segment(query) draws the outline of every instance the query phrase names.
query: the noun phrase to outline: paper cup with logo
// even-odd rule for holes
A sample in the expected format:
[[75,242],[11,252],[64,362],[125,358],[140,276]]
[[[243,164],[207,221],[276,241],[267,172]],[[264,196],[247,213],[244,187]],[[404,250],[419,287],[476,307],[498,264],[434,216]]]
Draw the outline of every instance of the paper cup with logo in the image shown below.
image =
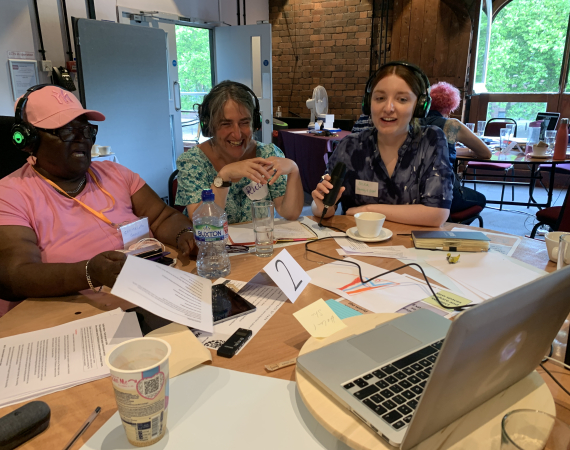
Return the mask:
[[135,446],[142,447],[151,445],[159,441],[165,435],[169,397],[169,368],[168,364],[171,348],[167,342],[156,338],[145,337],[127,341],[114,348],[106,357],[106,363],[110,370],[111,377],[120,416],[129,442]]

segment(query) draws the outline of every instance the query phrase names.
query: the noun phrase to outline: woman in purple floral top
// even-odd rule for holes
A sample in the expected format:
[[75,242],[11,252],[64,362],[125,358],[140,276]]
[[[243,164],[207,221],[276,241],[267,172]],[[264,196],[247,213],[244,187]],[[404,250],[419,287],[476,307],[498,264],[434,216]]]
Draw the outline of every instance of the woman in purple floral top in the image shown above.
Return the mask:
[[[329,160],[327,173],[312,193],[313,201],[312,208],[313,214],[320,217],[323,210],[322,200],[332,187],[329,174],[338,162],[343,162],[348,170],[338,197],[344,213],[350,215],[365,211],[384,213],[389,221],[424,226],[440,226],[447,220],[452,199],[452,192],[454,175],[449,164],[448,146],[443,131],[436,126],[420,127],[418,119],[413,117],[418,98],[427,91],[423,81],[408,65],[385,65],[376,75],[370,87],[370,110],[374,129],[350,135],[343,139]],[[330,208],[325,217],[333,216],[335,208]]]

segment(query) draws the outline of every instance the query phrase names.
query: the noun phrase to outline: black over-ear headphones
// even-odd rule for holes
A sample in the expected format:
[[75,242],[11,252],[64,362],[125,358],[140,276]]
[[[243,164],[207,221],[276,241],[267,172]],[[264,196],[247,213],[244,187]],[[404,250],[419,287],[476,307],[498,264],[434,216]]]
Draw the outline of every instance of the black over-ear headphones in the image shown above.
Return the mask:
[[415,109],[414,108],[413,118],[424,118],[426,117],[431,105],[431,98],[429,94],[430,85],[429,80],[423,71],[417,65],[403,61],[393,61],[383,65],[370,77],[366,85],[365,93],[363,97],[362,106],[362,110],[364,114],[370,116],[371,110],[372,84],[380,71],[390,66],[403,66],[409,69],[420,79],[423,93],[418,97]]
[[19,99],[15,112],[15,121],[11,129],[12,139],[13,144],[17,149],[34,153],[39,146],[40,140],[39,134],[35,127],[30,123],[24,120],[24,109],[30,94],[47,86],[54,86],[50,84],[41,84],[29,88],[23,96]]
[[199,107],[198,111],[202,135],[205,137],[212,137],[213,135],[212,131],[210,128],[210,114],[211,116],[210,106],[211,96],[219,90],[228,86],[234,86],[239,87],[247,91],[252,95],[255,103],[252,120],[252,125],[253,131],[257,131],[261,129],[262,125],[259,101],[255,93],[247,86],[241,83],[227,80],[220,83],[214,87],[212,89],[204,98],[203,102]]

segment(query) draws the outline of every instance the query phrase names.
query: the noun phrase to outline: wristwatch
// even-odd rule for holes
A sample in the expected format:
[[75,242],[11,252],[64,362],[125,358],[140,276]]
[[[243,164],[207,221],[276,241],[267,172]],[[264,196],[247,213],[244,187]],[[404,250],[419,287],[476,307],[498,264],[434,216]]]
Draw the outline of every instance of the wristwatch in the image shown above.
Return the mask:
[[213,183],[216,188],[222,188],[229,187],[233,184],[232,183],[231,181],[224,181],[221,176],[216,176]]

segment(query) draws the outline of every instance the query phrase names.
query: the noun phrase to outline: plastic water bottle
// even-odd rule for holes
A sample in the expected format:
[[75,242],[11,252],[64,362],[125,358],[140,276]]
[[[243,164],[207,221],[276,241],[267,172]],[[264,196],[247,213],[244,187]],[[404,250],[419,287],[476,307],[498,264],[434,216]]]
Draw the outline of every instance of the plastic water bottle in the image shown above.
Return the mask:
[[226,243],[228,236],[228,227],[227,216],[224,210],[214,203],[215,195],[210,188],[202,191],[202,204],[197,208],[192,217],[194,230],[195,239],[199,249],[197,259],[197,271],[198,275],[210,279],[214,279],[228,275],[231,269],[230,262],[226,249]]

